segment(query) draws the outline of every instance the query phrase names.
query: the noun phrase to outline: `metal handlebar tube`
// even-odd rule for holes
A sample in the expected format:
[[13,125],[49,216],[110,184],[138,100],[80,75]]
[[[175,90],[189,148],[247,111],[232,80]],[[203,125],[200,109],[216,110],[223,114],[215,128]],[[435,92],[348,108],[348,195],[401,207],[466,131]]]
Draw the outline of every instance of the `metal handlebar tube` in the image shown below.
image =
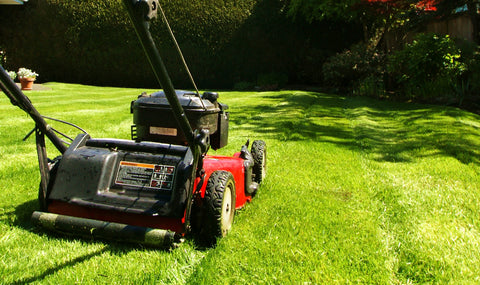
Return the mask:
[[[203,159],[201,143],[204,136],[199,131],[194,132],[188,120],[185,112],[179,101],[172,83],[162,59],[149,30],[149,21],[155,17],[160,6],[158,0],[123,0],[140,42],[143,48],[148,60],[159,83],[163,89],[178,125],[183,133],[193,154],[193,159],[192,166],[194,170],[190,179],[190,189],[193,189],[195,180],[203,167]],[[194,197],[193,190],[187,193],[187,202],[185,212],[185,222],[184,227],[186,234],[191,231],[191,213]]]
[[51,127],[47,123],[28,98],[13,81],[8,74],[0,64],[0,88],[12,102],[12,104],[17,106],[24,111],[33,119],[36,124],[36,126],[41,132],[47,136],[52,143],[62,154],[66,151],[67,147],[60,138],[56,135]]
[[158,82],[164,90],[167,99],[171,107],[176,120],[182,132],[183,132],[190,147],[194,149],[195,141],[195,136],[189,123],[185,113],[177,97],[172,83],[165,66],[156,46],[149,30],[149,22],[156,14],[159,4],[157,0],[124,0],[129,16],[134,25],[135,30],[148,59]]

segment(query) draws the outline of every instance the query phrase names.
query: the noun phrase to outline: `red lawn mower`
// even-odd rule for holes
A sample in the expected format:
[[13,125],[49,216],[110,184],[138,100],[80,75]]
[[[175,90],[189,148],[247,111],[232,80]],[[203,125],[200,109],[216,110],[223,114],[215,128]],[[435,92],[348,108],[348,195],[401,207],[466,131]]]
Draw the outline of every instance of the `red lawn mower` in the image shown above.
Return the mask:
[[[93,139],[86,132],[79,135],[67,146],[32,105],[30,101],[8,76],[4,69],[0,70],[0,86],[11,102],[29,114],[36,124],[35,133],[41,180],[39,191],[40,211],[36,211],[31,215],[34,223],[51,230],[83,236],[120,240],[158,247],[169,247],[187,234],[191,234],[213,245],[217,238],[225,236],[231,227],[236,209],[241,208],[253,198],[266,174],[266,146],[264,141],[254,140],[249,151],[249,141],[233,157],[207,155],[209,148],[218,149],[227,145],[229,119],[228,106],[218,102],[218,94],[214,92],[203,93],[175,90],[149,31],[149,21],[156,17],[158,9],[164,15],[157,0],[123,0],[157,79],[164,90],[148,95],[144,93],[131,103],[131,111],[133,115],[132,140],[112,139]],[[46,155],[45,135],[62,154],[51,161]]]

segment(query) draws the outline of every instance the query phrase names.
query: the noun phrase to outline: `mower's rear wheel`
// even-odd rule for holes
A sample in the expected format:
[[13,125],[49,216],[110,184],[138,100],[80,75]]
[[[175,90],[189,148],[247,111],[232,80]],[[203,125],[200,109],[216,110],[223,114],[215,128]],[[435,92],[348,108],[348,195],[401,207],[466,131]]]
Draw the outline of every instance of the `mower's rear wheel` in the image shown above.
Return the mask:
[[255,140],[252,144],[251,153],[253,157],[254,161],[253,169],[254,179],[253,177],[254,182],[258,183],[259,184],[263,181],[266,175],[266,158],[267,154],[266,147],[266,143],[262,140]]
[[206,186],[205,199],[205,226],[204,232],[205,236],[211,243],[215,243],[216,238],[226,236],[232,225],[234,219],[236,199],[235,183],[232,173],[225,171],[215,171],[210,177]]

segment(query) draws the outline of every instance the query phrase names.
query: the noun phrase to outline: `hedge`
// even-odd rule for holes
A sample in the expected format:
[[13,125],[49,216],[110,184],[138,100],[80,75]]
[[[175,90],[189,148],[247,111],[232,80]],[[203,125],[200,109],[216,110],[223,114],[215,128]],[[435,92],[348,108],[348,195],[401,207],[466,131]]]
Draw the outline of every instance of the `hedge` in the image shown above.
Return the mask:
[[[162,0],[162,5],[197,83],[202,88],[232,88],[237,82],[254,82],[263,74],[279,73],[285,75],[290,83],[315,84],[321,81],[321,65],[326,57],[348,46],[362,34],[355,27],[331,22],[310,23],[288,19],[283,11],[284,0],[186,0],[168,1]],[[3,40],[0,47],[6,55],[5,67],[11,70],[27,67],[37,71],[41,81],[77,82],[87,84],[119,86],[153,87],[157,85],[120,0],[101,1],[95,0],[70,1],[52,0],[28,1],[24,6],[0,6],[0,36]],[[158,19],[152,23],[151,30],[175,86],[181,88],[191,88],[186,74],[181,66],[162,20]]]

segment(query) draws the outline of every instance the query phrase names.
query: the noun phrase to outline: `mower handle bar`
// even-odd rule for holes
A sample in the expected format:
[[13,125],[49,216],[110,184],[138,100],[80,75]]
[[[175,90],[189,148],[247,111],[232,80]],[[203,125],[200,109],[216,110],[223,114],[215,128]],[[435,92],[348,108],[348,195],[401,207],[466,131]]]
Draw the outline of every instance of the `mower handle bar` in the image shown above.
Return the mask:
[[149,30],[149,21],[157,16],[157,12],[160,6],[158,0],[123,0],[128,12],[130,18],[133,23],[135,30],[158,82],[163,89],[178,125],[185,136],[189,146],[194,150],[196,143],[195,135],[193,131],[182,106],[179,101],[172,83],[165,66],[153,39]]

